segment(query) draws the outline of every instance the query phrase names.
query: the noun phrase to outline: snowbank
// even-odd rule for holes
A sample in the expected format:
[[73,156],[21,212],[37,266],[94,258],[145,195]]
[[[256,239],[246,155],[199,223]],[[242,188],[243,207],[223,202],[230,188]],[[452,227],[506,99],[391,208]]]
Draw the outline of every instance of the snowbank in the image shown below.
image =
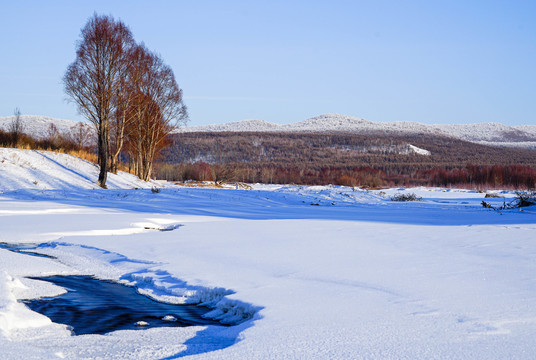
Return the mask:
[[15,329],[21,329],[33,327],[40,327],[52,324],[52,322],[47,317],[29,310],[24,304],[18,302],[13,293],[15,289],[26,288],[19,279],[17,279],[12,277],[4,271],[0,275],[0,331],[7,335]]
[[[61,190],[98,189],[97,183],[99,171],[98,166],[94,164],[71,155],[47,151],[0,148],[0,191],[6,192],[24,189],[41,190]],[[158,184],[151,182],[147,183],[140,180],[135,175],[119,172],[118,176],[109,172],[107,184],[109,189],[139,188],[149,188]]]

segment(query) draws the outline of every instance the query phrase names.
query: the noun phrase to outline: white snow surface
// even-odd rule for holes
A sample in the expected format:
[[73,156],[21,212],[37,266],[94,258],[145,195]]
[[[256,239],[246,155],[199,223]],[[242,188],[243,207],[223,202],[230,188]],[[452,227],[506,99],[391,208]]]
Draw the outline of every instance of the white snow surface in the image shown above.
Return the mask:
[[516,126],[515,128],[525,132],[529,133],[533,135],[536,135],[536,125],[519,125],[521,126]]
[[431,155],[431,152],[428,150],[423,149],[413,145],[410,144],[408,145],[411,150],[417,154],[421,155],[425,155],[427,156]]
[[523,137],[535,135],[525,131],[521,128],[517,128],[498,123],[475,123],[473,124],[448,124],[434,125],[438,130],[446,134],[463,139],[471,141],[495,141],[500,142]]
[[[0,148],[0,191],[10,191],[24,189],[55,190],[84,189],[96,189],[99,172],[98,166],[88,161],[82,160],[74,156],[48,151]],[[119,176],[109,172],[107,186],[112,189],[125,188],[145,188],[155,186],[157,182],[145,182],[140,180],[134,175],[120,172]]]
[[[368,191],[336,186],[253,185],[253,190],[190,188],[169,185],[154,193],[125,174],[119,174],[110,190],[96,189],[94,169],[83,161],[63,155],[2,148],[0,170],[0,242],[43,244],[33,251],[54,256],[55,260],[0,249],[0,350],[4,359],[167,359],[183,357],[189,359],[528,359],[533,358],[536,341],[536,231],[536,209],[489,211],[480,205],[486,193],[461,189],[419,188]],[[141,293],[174,303],[204,303],[213,309],[209,316],[230,324],[246,318],[240,325],[124,330],[102,335],[72,336],[68,328],[28,309],[16,300],[50,296],[66,290],[28,277],[55,274],[91,275],[135,285]],[[390,201],[390,197],[401,192],[415,192],[423,201],[403,203]],[[505,197],[485,199],[497,205],[514,197],[511,191],[493,191]],[[29,174],[45,174],[49,178],[34,186]]]

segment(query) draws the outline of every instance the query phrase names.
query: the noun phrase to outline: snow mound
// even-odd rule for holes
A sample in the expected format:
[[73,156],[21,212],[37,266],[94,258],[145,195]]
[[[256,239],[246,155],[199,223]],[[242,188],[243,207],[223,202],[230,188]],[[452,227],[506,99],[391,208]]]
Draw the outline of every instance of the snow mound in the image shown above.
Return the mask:
[[4,271],[5,272],[0,273],[0,330],[7,335],[14,329],[18,329],[44,326],[52,324],[50,319],[42,315],[29,310],[24,304],[17,302],[17,300],[13,293],[13,290],[25,287],[19,279],[14,278]]
[[[44,190],[62,190],[95,189],[100,188],[97,184],[99,170],[98,166],[92,163],[70,155],[46,151],[28,150],[5,148],[0,148],[0,191],[14,191],[23,189]],[[149,188],[159,184],[152,182],[145,182],[140,180],[134,175],[122,172],[116,174],[108,173],[107,188],[114,189],[137,188]]]
[[145,295],[164,302],[180,304],[193,304],[210,308],[211,310],[202,317],[214,320],[226,325],[236,325],[254,317],[261,308],[245,302],[235,299],[229,299],[228,296],[234,294],[233,291],[219,287],[211,287],[191,286],[179,280],[175,279],[168,274],[161,271],[158,273],[148,271],[124,276],[121,279],[136,287],[138,292]]

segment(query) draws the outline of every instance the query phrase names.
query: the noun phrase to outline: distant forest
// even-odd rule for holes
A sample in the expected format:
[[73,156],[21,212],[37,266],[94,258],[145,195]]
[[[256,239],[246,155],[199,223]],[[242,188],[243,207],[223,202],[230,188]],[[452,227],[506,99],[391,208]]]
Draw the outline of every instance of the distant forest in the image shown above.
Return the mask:
[[[199,181],[324,185],[328,184],[374,188],[392,186],[460,186],[472,188],[499,188],[534,189],[536,180],[536,150],[486,146],[443,136],[423,135],[388,135],[384,134],[366,135],[334,133],[249,133],[223,132],[213,133],[201,132],[173,134],[166,139],[167,146],[162,152],[154,170],[154,178],[181,182],[190,180]],[[50,150],[65,152],[96,162],[95,148],[84,144],[88,133],[81,128],[68,134],[60,134],[51,126],[46,137],[40,140],[16,131],[0,131],[0,146]],[[128,153],[123,153],[121,170],[133,172],[133,164]],[[430,151],[430,155],[420,155],[411,149],[410,145]]]
[[[533,188],[536,180],[536,150],[486,146],[448,137],[425,134],[406,135],[323,133],[273,133],[199,132],[174,134],[169,136],[169,146],[164,150],[155,170],[155,177],[172,181],[196,180],[200,181],[264,183],[283,183],[321,185],[330,184],[371,187],[394,186],[451,186]],[[412,150],[408,144],[430,151],[431,155],[420,155]]]

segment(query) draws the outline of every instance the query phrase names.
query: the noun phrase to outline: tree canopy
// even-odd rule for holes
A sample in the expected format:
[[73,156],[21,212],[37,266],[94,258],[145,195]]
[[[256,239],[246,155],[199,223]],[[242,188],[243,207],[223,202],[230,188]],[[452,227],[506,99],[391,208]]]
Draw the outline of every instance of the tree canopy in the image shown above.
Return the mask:
[[117,171],[117,162],[125,144],[135,162],[136,174],[144,180],[148,180],[156,153],[163,146],[165,137],[177,124],[188,120],[187,109],[183,102],[182,90],[178,86],[171,68],[157,55],[147,49],[145,45],[136,43],[129,28],[122,22],[110,16],[94,14],[82,29],[80,39],[77,44],[76,59],[68,68],[63,79],[66,95],[77,105],[78,111],[94,125],[97,133],[98,161],[100,168],[98,183],[102,187],[106,187],[107,171]]

